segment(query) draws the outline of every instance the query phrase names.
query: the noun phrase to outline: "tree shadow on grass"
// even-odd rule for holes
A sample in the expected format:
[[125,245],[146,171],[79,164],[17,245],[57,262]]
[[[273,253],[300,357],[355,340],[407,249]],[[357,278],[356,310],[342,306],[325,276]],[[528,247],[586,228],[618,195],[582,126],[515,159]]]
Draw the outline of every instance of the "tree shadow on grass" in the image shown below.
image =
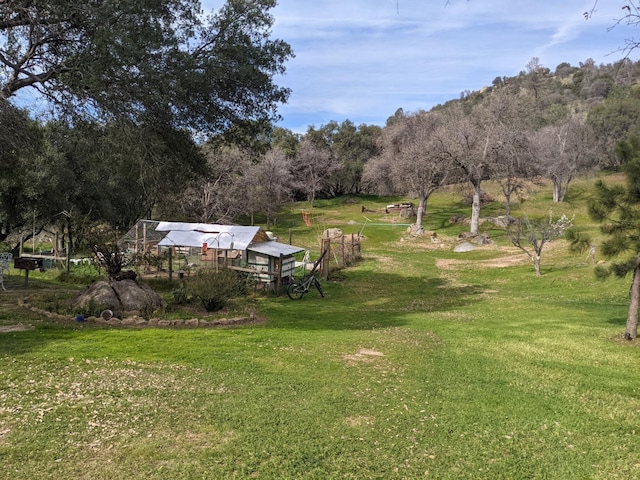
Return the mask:
[[627,319],[626,316],[617,316],[615,317],[610,317],[606,320],[608,324],[613,325],[622,326],[626,326]]
[[322,330],[364,330],[406,325],[409,321],[408,316],[418,313],[434,313],[458,309],[483,300],[478,296],[488,289],[482,285],[454,285],[441,278],[433,277],[410,277],[388,273],[370,273],[361,276],[356,272],[350,272],[343,281],[335,282],[323,282],[326,297],[322,299],[317,291],[313,290],[300,300],[291,300],[282,297],[266,308],[268,320],[264,328],[276,328]]

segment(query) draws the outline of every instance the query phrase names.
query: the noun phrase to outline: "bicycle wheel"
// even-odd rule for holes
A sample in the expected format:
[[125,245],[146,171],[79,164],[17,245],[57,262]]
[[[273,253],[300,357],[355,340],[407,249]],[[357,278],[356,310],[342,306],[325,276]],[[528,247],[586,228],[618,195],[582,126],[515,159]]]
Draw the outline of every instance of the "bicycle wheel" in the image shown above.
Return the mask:
[[287,290],[287,294],[289,298],[295,300],[300,299],[303,297],[304,293],[306,293],[303,285],[297,283],[294,283],[290,284]]

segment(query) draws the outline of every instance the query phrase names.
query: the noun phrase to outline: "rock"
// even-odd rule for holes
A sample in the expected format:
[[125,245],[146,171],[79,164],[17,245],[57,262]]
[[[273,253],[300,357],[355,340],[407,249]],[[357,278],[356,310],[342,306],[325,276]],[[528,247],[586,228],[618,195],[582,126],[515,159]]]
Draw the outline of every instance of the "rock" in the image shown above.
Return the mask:
[[489,234],[486,232],[483,233],[473,238],[473,242],[480,245],[487,245],[492,243]]
[[413,224],[407,228],[407,233],[408,233],[412,236],[416,237],[422,235],[424,232],[423,227],[416,224]]
[[511,216],[504,215],[504,216],[491,217],[487,219],[488,221],[492,223],[498,227],[505,228],[515,223],[516,223],[517,219]]
[[132,280],[123,280],[112,284],[114,290],[117,294],[120,300],[122,306],[122,310],[128,311],[135,310],[139,310],[143,307],[151,306],[155,309],[164,307],[165,303],[158,294],[145,284],[139,284]]
[[341,229],[337,228],[329,228],[324,231],[322,235],[323,238],[335,239],[339,239],[343,236],[343,232]]
[[198,327],[199,321],[197,318],[192,318],[194,319],[187,320],[184,322],[185,326],[194,327]]
[[411,207],[402,208],[400,211],[400,217],[403,218],[411,218],[416,216],[416,211],[414,206],[409,206]]
[[475,250],[475,246],[468,242],[463,242],[455,246],[454,251],[455,253],[468,252],[474,250]]
[[103,281],[95,282],[84,291],[76,298],[75,303],[82,307],[93,305],[103,309],[109,309],[115,311],[138,311],[143,308],[149,308],[150,305],[153,309],[165,307],[165,303],[158,294],[145,284],[140,284],[132,280],[124,280],[120,281]]

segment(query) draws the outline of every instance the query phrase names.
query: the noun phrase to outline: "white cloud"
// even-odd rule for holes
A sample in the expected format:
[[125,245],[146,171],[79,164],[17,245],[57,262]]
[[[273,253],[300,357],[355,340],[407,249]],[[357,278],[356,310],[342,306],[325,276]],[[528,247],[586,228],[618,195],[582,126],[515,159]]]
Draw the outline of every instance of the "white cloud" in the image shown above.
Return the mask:
[[564,61],[575,65],[591,57],[598,63],[610,63],[620,58],[609,53],[624,45],[624,39],[633,36],[634,30],[621,25],[607,32],[621,14],[619,0],[600,0],[592,18],[586,21],[582,13],[593,9],[594,0],[467,0],[392,0],[281,0],[272,13],[276,19],[273,35],[290,43],[296,55],[287,65],[287,74],[277,80],[294,91],[288,104],[280,108],[284,127],[303,132],[308,125],[349,119],[355,123],[382,124],[400,107],[408,111],[430,108],[434,105],[459,96],[462,90],[477,90],[491,83],[495,77],[516,75],[533,56],[539,57],[542,64],[552,69]]

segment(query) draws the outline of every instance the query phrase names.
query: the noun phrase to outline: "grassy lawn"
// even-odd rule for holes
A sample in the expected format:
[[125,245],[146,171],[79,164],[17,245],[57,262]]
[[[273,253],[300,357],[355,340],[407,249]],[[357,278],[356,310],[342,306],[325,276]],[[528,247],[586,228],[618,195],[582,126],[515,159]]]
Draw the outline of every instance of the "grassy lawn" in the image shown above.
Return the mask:
[[[543,251],[542,277],[536,277],[525,255],[509,246],[501,230],[487,227],[495,243],[466,253],[453,253],[454,238],[465,226],[448,224],[450,216],[470,213],[455,191],[436,195],[430,202],[426,228],[438,231],[442,243],[433,245],[429,238],[409,239],[401,219],[384,213],[384,205],[398,199],[360,198],[355,202],[319,201],[312,211],[313,226],[303,225],[299,204],[282,213],[275,231],[283,239],[291,232],[294,243],[316,249],[322,228],[338,226],[348,233],[363,231],[363,261],[324,282],[326,299],[313,292],[298,301],[272,296],[254,298],[252,306],[266,322],[234,328],[172,329],[105,328],[83,324],[55,323],[16,305],[18,297],[73,289],[34,274],[26,291],[15,271],[7,283],[10,291],[0,293],[0,325],[32,324],[33,330],[0,332],[0,460],[7,479],[194,479],[199,478],[334,479],[615,479],[640,478],[640,396],[638,343],[622,341],[628,303],[628,281],[595,279],[590,261],[582,254],[569,254],[566,241],[553,242]],[[577,225],[596,233],[583,210],[590,182],[577,183],[566,204],[552,206],[555,214],[575,213]],[[552,207],[545,189],[514,208],[514,215],[544,215]],[[499,215],[502,207],[497,201],[483,210],[483,215]],[[372,210],[365,225],[360,205]]]

